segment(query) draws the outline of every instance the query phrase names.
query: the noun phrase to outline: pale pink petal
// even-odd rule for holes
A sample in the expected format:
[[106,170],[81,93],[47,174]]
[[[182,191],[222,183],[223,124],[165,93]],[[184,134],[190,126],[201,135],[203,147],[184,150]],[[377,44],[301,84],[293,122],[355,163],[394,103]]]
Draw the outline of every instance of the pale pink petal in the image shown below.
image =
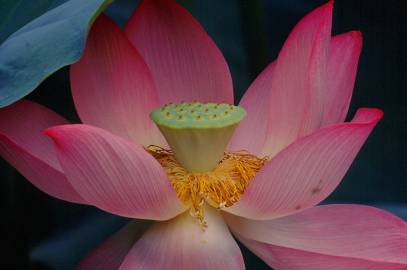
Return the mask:
[[90,252],[79,264],[75,270],[111,270],[118,269],[133,245],[141,236],[145,231],[147,229],[146,226],[149,222],[136,221],[132,221],[125,226],[119,231],[105,241],[95,249]]
[[268,131],[268,127],[270,115],[271,80],[276,62],[274,61],[265,69],[262,72],[251,85],[246,92],[239,104],[241,106],[246,110],[247,115],[238,126],[231,140],[230,148],[234,150],[240,150],[244,149],[253,154],[260,155],[263,149]]
[[344,121],[349,107],[356,76],[359,58],[362,47],[362,37],[360,32],[356,31],[352,31],[344,34],[338,35],[332,38],[330,47],[328,65],[328,70],[326,85],[325,105],[322,126]]
[[159,163],[141,147],[133,143],[99,128],[85,125],[66,125],[51,128],[46,130],[46,134],[50,136],[55,142],[58,157],[69,181],[77,192],[89,203],[101,209],[119,215],[135,218],[163,220],[168,219],[180,213],[184,208],[178,199],[166,175]]
[[267,136],[263,152],[269,155],[273,155],[292,142],[301,136],[306,135],[319,128],[322,120],[323,106],[326,77],[326,70],[331,30],[332,12],[333,0],[316,9],[303,18],[295,27],[290,34],[277,58],[272,78],[269,83],[269,87],[272,88],[269,106],[270,110]]
[[308,252],[287,248],[272,245],[248,239],[238,238],[240,241],[254,253],[275,270],[406,270],[406,264],[380,263],[358,259],[353,259],[334,256],[324,255]]
[[70,71],[70,75],[73,98],[80,117],[84,123],[100,127],[127,138],[133,139],[142,145],[157,144],[162,144],[163,138],[149,117],[149,113],[160,105],[152,78],[147,66],[139,54],[119,28],[112,20],[101,14],[93,25],[88,38],[85,51],[79,62],[72,65]]
[[0,109],[0,155],[14,167],[35,186],[44,192],[50,195],[63,200],[80,203],[86,203],[72,187],[67,180],[57,159],[53,144],[49,138],[42,133],[44,129],[54,125],[66,124],[67,121],[52,111],[38,104],[26,100],[22,100],[10,106]]
[[351,123],[342,123],[326,127],[310,135],[300,139],[283,150],[268,162],[254,178],[239,201],[234,206],[224,209],[234,214],[254,219],[269,219],[297,212],[315,205],[327,197],[338,185],[370,133],[383,114],[379,109],[359,109]]
[[192,15],[173,0],[142,0],[131,17],[125,28],[125,32],[133,44],[139,50],[151,71],[162,103],[198,100],[202,102],[224,102],[233,104],[233,91],[230,73],[224,57],[213,41]]
[[339,270],[348,269],[356,270],[365,269],[386,270],[407,269],[407,223],[389,213],[372,207],[353,205],[326,205],[312,208],[298,214],[278,219],[267,221],[257,221],[245,219],[230,215],[227,216],[228,223],[238,238],[271,266],[276,269],[305,270],[328,270],[335,269]]
[[220,214],[213,209],[207,209],[206,213],[206,217],[208,224],[208,228],[204,231],[195,218],[191,217],[189,213],[185,213],[172,220],[155,224],[152,228],[147,231],[133,247],[121,266],[121,270],[139,270],[164,269],[191,270],[189,269],[204,270],[223,269],[227,270],[244,269],[244,264],[241,252],[237,244],[230,233]]

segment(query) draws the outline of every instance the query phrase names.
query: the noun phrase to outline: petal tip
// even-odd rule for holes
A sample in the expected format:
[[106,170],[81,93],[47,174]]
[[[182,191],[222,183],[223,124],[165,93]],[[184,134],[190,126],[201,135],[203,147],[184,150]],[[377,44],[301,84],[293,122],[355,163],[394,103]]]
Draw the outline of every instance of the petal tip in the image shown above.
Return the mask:
[[355,31],[351,31],[352,38],[356,41],[355,42],[359,48],[361,48],[363,44],[363,35],[361,31],[359,30],[353,30]]
[[358,47],[362,47],[363,41],[363,35],[361,31],[359,30],[354,30],[346,33],[343,35],[348,35]]
[[81,124],[72,124],[68,125],[59,125],[50,127],[43,130],[43,133],[47,136],[52,139],[56,146],[61,146],[60,142],[61,142],[64,131],[66,131],[76,126],[78,126]]
[[375,108],[364,108],[362,107],[357,110],[353,119],[352,118],[352,122],[359,124],[370,125],[375,125],[380,121],[384,114],[384,113],[381,109]]
[[62,126],[54,126],[52,127],[46,128],[43,132],[45,135],[51,139],[56,147],[60,147],[61,146],[60,141],[60,127]]
[[331,0],[327,2],[326,5],[327,7],[332,8],[333,8],[334,4],[335,4],[335,0]]
[[55,141],[57,138],[60,132],[59,131],[61,126],[52,126],[54,127],[50,127],[43,130],[43,133],[47,136],[51,138],[51,139]]
[[381,109],[377,108],[367,108],[363,107],[358,109],[357,113],[366,114],[368,114],[372,116],[375,120],[379,120],[384,116],[384,112]]
[[332,0],[314,9],[304,16],[304,18],[299,21],[297,25],[311,22],[316,20],[322,22],[323,25],[330,24],[332,23],[332,18],[334,5],[334,1]]
[[334,3],[335,1],[333,0],[331,0],[327,2],[320,7],[320,10],[329,14],[326,15],[332,14],[333,9],[334,7]]
[[358,39],[362,39],[363,37],[362,32],[359,30],[354,30],[350,32],[354,38]]

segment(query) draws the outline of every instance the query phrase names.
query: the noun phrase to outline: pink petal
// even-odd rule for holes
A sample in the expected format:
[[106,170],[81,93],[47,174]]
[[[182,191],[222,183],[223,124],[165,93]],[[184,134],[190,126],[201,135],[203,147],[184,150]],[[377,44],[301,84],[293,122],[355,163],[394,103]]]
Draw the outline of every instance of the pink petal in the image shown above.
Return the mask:
[[141,236],[145,232],[146,228],[146,221],[144,224],[140,221],[132,221],[125,226],[111,237],[95,249],[90,252],[79,264],[75,270],[109,270],[118,269],[133,245]]
[[127,217],[159,220],[168,219],[180,213],[184,208],[179,201],[171,185],[162,168],[156,160],[141,147],[135,144],[96,127],[84,125],[66,125],[47,129],[46,133],[54,140],[57,150],[58,157],[69,181],[78,193],[92,205],[109,212]]
[[342,123],[324,128],[310,135],[300,139],[282,151],[267,163],[251,182],[239,202],[225,210],[235,214],[254,219],[269,219],[290,214],[315,205],[327,197],[338,185],[373,128],[381,118],[383,113],[377,109],[359,109],[351,123]]
[[397,264],[379,263],[357,259],[344,258],[340,257],[323,255],[287,248],[272,245],[248,239],[238,238],[243,244],[275,270],[405,270],[405,265]]
[[356,76],[359,58],[362,47],[362,37],[360,32],[356,31],[352,31],[344,34],[338,35],[332,38],[330,48],[328,64],[328,71],[326,85],[325,105],[322,125],[337,123],[344,121],[349,107]]
[[70,75],[73,96],[77,110],[83,122],[103,128],[121,136],[135,140],[142,145],[157,144],[162,144],[163,139],[158,130],[149,118],[149,113],[159,106],[158,98],[152,78],[147,66],[140,55],[113,21],[106,16],[100,15],[94,24],[87,41],[86,49],[80,61],[71,66]]
[[396,217],[384,211],[370,207],[354,205],[327,205],[315,207],[291,216],[268,221],[257,221],[244,219],[233,216],[227,216],[228,223],[239,239],[270,265],[276,269],[323,270],[331,269],[346,270],[374,269],[379,270],[404,270],[407,266],[407,223]]
[[120,269],[125,270],[129,269],[134,270],[169,269],[185,270],[196,269],[202,270],[225,269],[244,269],[244,264],[241,252],[237,244],[230,233],[220,214],[213,209],[207,209],[206,216],[208,223],[208,228],[204,231],[198,223],[196,219],[191,217],[189,213],[185,213],[172,220],[156,224],[145,234],[141,238],[133,247],[121,266]]
[[224,57],[213,41],[192,15],[173,0],[142,0],[131,17],[125,28],[125,32],[133,44],[140,52],[150,69],[157,87],[161,103],[199,100],[203,102],[225,102],[233,104],[233,89],[230,73]]
[[14,167],[35,186],[44,192],[50,195],[63,200],[80,203],[85,203],[84,201],[68,182],[57,159],[51,140],[42,133],[44,129],[54,125],[66,124],[67,121],[52,111],[38,104],[25,100],[23,100],[0,110],[0,155]]
[[259,155],[261,154],[266,138],[268,131],[268,123],[270,116],[271,78],[272,78],[276,62],[274,61],[260,74],[247,90],[239,104],[241,106],[246,110],[247,115],[238,126],[231,140],[230,148],[234,150],[240,150],[244,149],[254,154]]
[[263,152],[270,155],[274,155],[286,146],[301,136],[306,135],[317,129],[321,125],[322,118],[326,73],[326,67],[328,56],[331,28],[333,0],[316,9],[303,18],[295,27],[290,34],[277,58],[273,76],[268,84],[268,88],[272,88],[269,106],[270,110],[267,137]]

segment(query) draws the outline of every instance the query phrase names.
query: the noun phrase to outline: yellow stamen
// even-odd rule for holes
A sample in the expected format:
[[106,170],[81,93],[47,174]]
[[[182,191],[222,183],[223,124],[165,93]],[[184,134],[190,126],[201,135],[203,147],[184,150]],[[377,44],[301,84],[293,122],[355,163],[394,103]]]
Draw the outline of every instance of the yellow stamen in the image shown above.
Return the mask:
[[180,200],[185,204],[190,207],[190,212],[192,216],[196,217],[204,228],[207,226],[204,216],[204,206],[205,202],[218,209],[231,206],[238,201],[245,190],[250,181],[267,161],[267,157],[259,158],[245,151],[231,152],[224,153],[223,157],[219,162],[216,168],[208,172],[190,172],[183,168],[176,159],[172,151],[157,146],[151,145],[146,148],[158,161],[164,168]]

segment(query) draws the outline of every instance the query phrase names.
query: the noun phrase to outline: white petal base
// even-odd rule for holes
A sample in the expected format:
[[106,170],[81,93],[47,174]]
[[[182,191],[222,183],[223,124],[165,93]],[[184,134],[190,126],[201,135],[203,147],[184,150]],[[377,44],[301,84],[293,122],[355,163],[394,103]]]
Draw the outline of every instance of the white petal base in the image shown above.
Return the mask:
[[219,212],[211,208],[206,210],[206,218],[208,222],[208,227],[204,232],[196,220],[190,216],[188,212],[181,215],[170,221],[157,223],[136,243],[119,269],[123,270],[171,269],[184,270],[190,269],[203,270],[221,269],[226,270],[244,269],[244,264],[241,252],[237,244],[230,233]]

